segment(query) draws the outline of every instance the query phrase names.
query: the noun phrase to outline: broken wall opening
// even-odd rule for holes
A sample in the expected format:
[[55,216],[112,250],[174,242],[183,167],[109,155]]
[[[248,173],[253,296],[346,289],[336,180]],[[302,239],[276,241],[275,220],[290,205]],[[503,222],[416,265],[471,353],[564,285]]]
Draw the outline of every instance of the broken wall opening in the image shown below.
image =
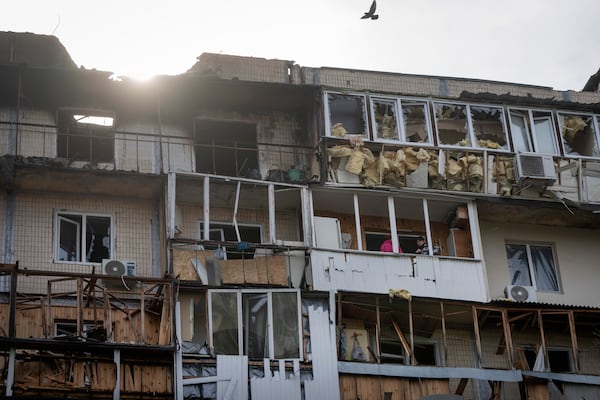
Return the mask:
[[114,114],[110,112],[91,110],[78,110],[64,109],[58,111],[57,156],[61,157],[74,161],[87,161],[95,163],[110,163],[114,161],[114,141],[115,137],[114,128]]
[[256,124],[252,123],[203,119],[195,119],[194,124],[194,142],[196,165],[196,172],[207,173],[226,176],[245,177],[256,179],[260,179],[257,144],[257,133]]

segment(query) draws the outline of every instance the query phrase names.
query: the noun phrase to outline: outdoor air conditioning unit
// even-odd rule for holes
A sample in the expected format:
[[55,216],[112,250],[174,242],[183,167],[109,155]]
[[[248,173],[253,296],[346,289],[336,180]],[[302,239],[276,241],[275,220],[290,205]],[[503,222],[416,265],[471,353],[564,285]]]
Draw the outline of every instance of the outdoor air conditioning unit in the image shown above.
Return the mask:
[[548,185],[554,183],[556,180],[556,174],[554,166],[554,161],[552,155],[543,155],[531,153],[517,153],[514,160],[515,176],[518,185],[521,185],[526,180],[531,184],[540,184]]
[[[109,275],[123,278],[126,277],[132,277],[136,276],[136,261],[126,261],[111,259],[104,259],[102,262],[102,270],[105,275]],[[120,280],[104,280],[105,286],[118,287],[126,287],[126,285],[122,279]]]
[[537,302],[535,287],[531,286],[513,285],[508,285],[505,289],[505,294],[507,299],[510,299],[519,302]]

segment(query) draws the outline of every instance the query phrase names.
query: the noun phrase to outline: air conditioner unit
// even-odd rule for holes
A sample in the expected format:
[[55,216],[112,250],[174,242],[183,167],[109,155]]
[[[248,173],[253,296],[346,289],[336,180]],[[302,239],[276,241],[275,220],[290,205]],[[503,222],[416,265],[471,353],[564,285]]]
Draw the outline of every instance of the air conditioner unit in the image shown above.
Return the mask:
[[546,185],[554,183],[556,180],[556,175],[553,157],[550,155],[543,155],[531,153],[517,153],[514,160],[515,176],[518,185],[522,184],[526,180],[530,183],[534,184],[539,183]]
[[[109,259],[104,259],[102,262],[102,270],[105,275],[108,275],[120,277],[132,277],[136,276],[136,270],[137,266],[135,261],[128,261]],[[119,280],[104,280],[104,285],[123,287],[123,282]]]
[[531,286],[513,285],[508,285],[505,289],[505,294],[506,298],[519,302],[536,302],[537,300],[535,287]]

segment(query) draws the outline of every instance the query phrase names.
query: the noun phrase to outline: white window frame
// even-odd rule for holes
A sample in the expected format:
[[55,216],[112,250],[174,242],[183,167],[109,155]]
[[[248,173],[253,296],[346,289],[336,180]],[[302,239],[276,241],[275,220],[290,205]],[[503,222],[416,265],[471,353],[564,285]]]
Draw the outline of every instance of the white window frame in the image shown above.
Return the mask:
[[[212,225],[225,225],[231,227],[235,230],[235,224],[231,222],[227,221],[220,221],[210,220],[209,232],[220,232],[221,237],[221,241],[225,241],[223,228],[212,228]],[[241,227],[258,228],[261,241],[260,244],[264,243],[264,233],[262,224],[244,223],[237,223],[237,227]],[[202,240],[203,236],[203,228],[204,220],[198,220],[196,225],[197,229],[197,236],[198,240]]]
[[[364,132],[361,136],[366,140],[371,140],[371,133],[369,127],[369,120],[368,122],[369,114],[369,106],[367,101],[367,97],[365,94],[357,92],[349,92],[333,91],[327,90],[329,91],[324,91],[324,112],[325,128],[326,136],[331,137],[336,137],[331,134],[331,128],[332,124],[330,112],[329,99],[329,95],[353,96],[358,97],[362,99],[363,105]],[[358,135],[360,134],[349,132],[348,131],[348,135]]]
[[[527,258],[529,275],[532,287],[534,287],[536,292],[549,293],[562,293],[562,288],[557,257],[556,248],[553,243],[539,242],[530,242],[507,240],[505,243],[505,249],[507,245],[520,245],[525,246]],[[552,255],[554,271],[556,276],[558,289],[556,290],[540,289],[537,284],[535,274],[531,252],[531,246],[546,247],[550,248],[552,251]],[[510,272],[510,268],[507,258],[508,282],[511,283],[512,278]]]
[[[373,130],[373,141],[387,143],[400,144],[408,144],[412,146],[433,146],[433,137],[429,107],[429,103],[426,99],[422,99],[405,97],[399,97],[380,95],[371,95],[369,98],[370,114]],[[428,142],[411,142],[407,140],[407,135],[403,111],[403,101],[408,102],[422,103],[424,111],[425,127],[428,134]],[[390,101],[395,103],[395,113],[398,135],[398,140],[392,139],[380,138],[378,135],[378,126],[375,117],[375,104],[374,103],[378,101]],[[406,104],[410,105],[414,104]]]
[[[504,107],[494,104],[472,103],[459,102],[439,100],[434,100],[432,103],[434,118],[435,135],[440,148],[463,149],[467,149],[483,151],[486,150],[490,151],[507,153],[511,151],[507,121],[506,120]],[[473,119],[471,109],[471,107],[485,107],[499,109],[500,111],[500,121],[505,136],[506,144],[506,149],[500,148],[494,149],[486,147],[481,147],[477,145],[477,138],[473,124]],[[436,110],[436,105],[465,106],[467,125],[467,132],[470,143],[470,145],[466,146],[443,144],[439,135],[437,111]]]
[[[110,259],[114,258],[115,236],[115,220],[113,215],[100,213],[74,211],[70,210],[56,210],[54,220],[54,255],[53,253],[54,263],[80,264],[95,265],[99,265],[102,263],[90,262],[84,260],[88,250],[86,241],[87,225],[87,217],[95,217],[110,218],[110,240],[109,257]],[[60,260],[60,228],[61,220],[70,223],[74,222],[64,218],[61,215],[72,215],[81,217],[82,219],[81,225],[78,224],[77,231],[78,236],[77,251],[78,252],[76,261]]]
[[559,141],[563,147],[564,157],[568,158],[583,159],[588,159],[595,160],[600,159],[600,154],[597,156],[592,156],[568,154],[565,149],[563,144],[561,116],[583,116],[591,118],[592,125],[592,129],[594,129],[594,136],[596,147],[600,153],[600,133],[599,129],[600,127],[599,116],[589,113],[582,112],[560,111],[560,110],[556,112],[557,116],[559,130],[558,134],[559,138]]
[[286,360],[303,360],[303,339],[302,308],[300,291],[296,289],[271,289],[267,290],[253,289],[212,289],[207,291],[208,315],[208,335],[209,347],[214,353],[213,320],[212,293],[236,293],[237,308],[238,346],[238,355],[244,355],[244,335],[245,335],[242,295],[247,293],[262,294],[267,294],[268,329],[269,359],[275,359],[275,355],[273,325],[273,303],[272,294],[278,292],[295,293],[297,301],[297,311],[298,341],[299,345],[298,352],[298,358],[286,358]]
[[[561,148],[558,139],[558,135],[556,131],[555,118],[554,112],[546,109],[536,109],[513,107],[508,107],[509,123],[511,127],[511,140],[512,138],[512,112],[517,111],[527,115],[527,123],[526,127],[528,136],[527,138],[529,147],[529,152],[534,152],[538,154],[547,154],[557,156],[561,154]],[[542,119],[541,118],[549,120],[552,131],[552,146],[554,149],[554,153],[549,153],[540,151],[540,146],[538,142],[539,136],[536,131],[536,120]],[[541,112],[550,114],[546,117],[534,117],[533,112]],[[514,149],[515,152],[522,152],[522,150]]]

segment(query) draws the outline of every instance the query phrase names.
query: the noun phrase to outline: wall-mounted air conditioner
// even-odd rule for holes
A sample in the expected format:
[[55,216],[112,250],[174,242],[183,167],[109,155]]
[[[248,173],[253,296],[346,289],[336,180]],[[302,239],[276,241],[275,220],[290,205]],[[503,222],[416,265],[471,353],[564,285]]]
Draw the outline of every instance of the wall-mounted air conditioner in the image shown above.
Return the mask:
[[553,184],[556,180],[556,174],[553,157],[550,155],[543,155],[531,153],[517,153],[514,160],[515,176],[518,185],[519,185],[526,181],[533,184],[538,183],[542,183],[545,185]]
[[[127,261],[111,259],[104,259],[102,262],[102,270],[105,275],[109,275],[123,278],[126,277],[136,277],[136,270],[137,266],[135,261]],[[126,287],[126,286],[122,278],[121,280],[104,280],[105,286],[118,287]]]
[[505,289],[505,294],[506,298],[514,301],[521,302],[536,302],[537,300],[535,287],[531,286],[515,285],[508,285]]

